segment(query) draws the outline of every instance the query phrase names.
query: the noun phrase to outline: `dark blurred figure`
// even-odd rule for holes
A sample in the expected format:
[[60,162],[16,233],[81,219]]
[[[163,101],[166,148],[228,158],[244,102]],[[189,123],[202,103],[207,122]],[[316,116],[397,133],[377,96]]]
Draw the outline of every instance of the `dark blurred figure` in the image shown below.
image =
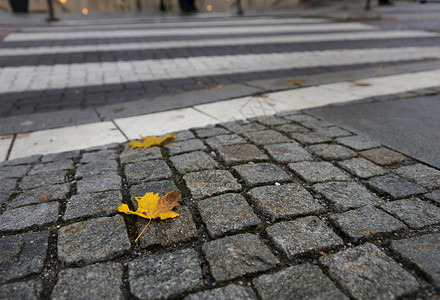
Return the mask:
[[197,8],[195,6],[195,0],[179,0],[179,5],[182,12],[197,12]]

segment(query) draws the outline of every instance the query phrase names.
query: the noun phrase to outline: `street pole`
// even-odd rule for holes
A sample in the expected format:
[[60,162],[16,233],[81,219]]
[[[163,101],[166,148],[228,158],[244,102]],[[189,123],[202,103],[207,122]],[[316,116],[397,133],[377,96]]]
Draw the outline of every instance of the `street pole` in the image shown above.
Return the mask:
[[236,0],[237,6],[237,13],[241,15],[242,13],[243,15],[243,8],[242,10],[241,0]]
[[49,22],[51,21],[55,21],[56,19],[54,13],[53,4],[52,0],[47,0],[48,6],[49,16],[48,20]]
[[370,0],[366,0],[366,3],[365,10],[367,10],[367,11],[371,9]]

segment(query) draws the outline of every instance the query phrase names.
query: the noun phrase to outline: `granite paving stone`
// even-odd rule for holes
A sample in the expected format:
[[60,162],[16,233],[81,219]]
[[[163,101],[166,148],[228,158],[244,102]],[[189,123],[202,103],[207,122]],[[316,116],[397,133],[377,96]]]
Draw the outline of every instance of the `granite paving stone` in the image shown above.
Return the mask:
[[118,148],[120,144],[115,142],[116,143],[112,143],[104,145],[93,146],[85,149],[85,152],[94,152],[104,150],[109,150],[116,151],[116,148]]
[[288,168],[298,175],[308,183],[316,183],[330,181],[345,181],[350,180],[349,174],[343,171],[336,167],[332,164],[328,162],[298,162],[296,163],[292,163],[288,165]]
[[111,172],[105,172],[98,175],[93,176],[85,178],[81,180],[77,181],[77,190],[78,194],[84,193],[103,192],[101,191],[117,190],[121,189],[121,177],[117,173]]
[[39,162],[42,156],[43,155],[31,155],[33,156],[24,157],[6,161],[0,162],[0,167],[7,166],[27,165],[34,164]]
[[75,177],[75,178],[80,179],[80,178],[92,176],[107,172],[117,172],[118,170],[118,165],[117,161],[113,160],[98,160],[96,161],[91,163],[83,164],[79,165],[76,170]]
[[190,140],[179,141],[178,144],[170,144],[165,146],[165,147],[170,155],[174,155],[178,154],[200,150],[204,151],[208,150],[208,149],[202,141],[203,140],[195,139],[188,139]]
[[278,223],[266,229],[270,239],[272,240],[275,246],[279,249],[290,259],[292,259],[299,255],[309,254],[337,247],[343,246],[344,244],[341,238],[339,237],[318,218],[315,216],[309,216],[291,221]]
[[100,264],[92,265],[80,268],[74,268],[62,270],[59,274],[57,282],[52,292],[51,299],[73,299],[124,299],[123,289],[122,274],[123,274],[122,265],[118,263],[106,263],[104,264]]
[[391,245],[391,249],[405,260],[417,266],[434,285],[440,289],[440,234],[430,234],[414,238],[392,241]]
[[22,192],[9,203],[8,204],[7,209],[17,208],[18,207],[33,204],[37,204],[50,201],[57,200],[62,200],[66,199],[70,191],[70,184],[66,183],[67,184],[59,184],[48,186],[46,186]]
[[284,116],[285,119],[299,123],[308,122],[316,122],[320,120],[312,116],[304,114],[295,114],[293,115]]
[[318,200],[314,199],[312,195],[299,185],[295,183],[289,184],[275,186],[266,186],[253,188],[248,192],[256,208],[273,221],[277,219],[315,214],[320,214],[325,211],[324,207],[319,204]]
[[334,214],[329,217],[332,223],[344,233],[348,237],[353,241],[356,242],[362,239],[369,239],[389,235],[393,233],[407,229],[407,227],[400,221],[377,208],[370,206],[366,206],[364,207],[338,214]]
[[292,179],[285,171],[273,164],[267,163],[247,163],[249,164],[232,167],[240,176],[244,181],[246,185],[251,187],[262,184],[278,183],[283,182],[291,181]]
[[41,164],[34,165],[30,171],[29,171],[28,175],[33,175],[51,172],[62,170],[72,170],[74,169],[73,162],[71,159],[66,159],[68,160],[63,160],[57,161]]
[[74,195],[67,201],[66,210],[63,217],[63,221],[67,221],[78,218],[91,217],[91,216],[96,217],[107,216],[115,214],[118,212],[117,207],[122,204],[122,196],[120,191],[110,191],[106,192],[102,192],[85,194]]
[[301,125],[310,129],[319,130],[317,129],[333,126],[333,124],[323,120],[316,120],[318,121],[314,121],[302,122],[300,123]]
[[415,164],[417,165],[405,166],[398,168],[395,172],[406,179],[414,182],[424,187],[429,189],[440,188],[440,171],[422,164]]
[[380,143],[371,140],[365,137],[361,136],[347,136],[349,137],[344,137],[336,138],[336,141],[341,144],[349,147],[355,150],[361,151],[362,150],[367,150],[373,148],[377,148],[381,146]]
[[252,234],[247,233],[227,237],[203,244],[202,249],[208,262],[210,269],[212,275],[217,282],[222,282],[234,279],[246,275],[268,270],[279,265],[279,261],[272,253],[268,247],[256,236]]
[[278,132],[274,130],[264,130],[262,131],[247,132],[243,134],[249,139],[249,140],[258,145],[264,145],[282,143],[286,143],[291,141],[289,138]]
[[44,163],[59,161],[61,161],[69,159],[74,159],[79,157],[80,155],[80,151],[78,150],[74,150],[70,151],[65,151],[65,152],[49,154],[45,155],[41,158],[41,162]]
[[363,158],[354,158],[338,162],[338,165],[349,172],[363,179],[365,179],[376,176],[384,175],[388,173],[386,169],[376,165],[370,161]]
[[384,203],[384,201],[369,191],[361,185],[355,182],[332,182],[320,183],[316,184],[312,187],[315,192],[319,193],[325,197],[334,207],[338,212],[345,211],[350,209],[357,208],[370,205],[375,207]]
[[211,128],[203,128],[196,130],[195,130],[197,135],[201,138],[205,138],[220,135],[228,134],[231,133],[227,130],[223,128],[217,127],[213,127]]
[[171,177],[172,173],[166,162],[162,160],[153,160],[149,161],[144,161],[132,163],[125,166],[125,173],[127,180],[130,185],[139,183],[143,181],[155,181],[163,179],[167,179]]
[[323,300],[332,299],[350,299],[340,291],[331,280],[326,277],[317,266],[305,264],[289,267],[273,274],[262,275],[252,281],[262,300],[270,300],[274,299],[283,300],[295,299],[299,300],[306,299],[319,299]]
[[312,155],[303,148],[300,144],[294,142],[292,143],[286,143],[280,144],[268,145],[264,147],[272,158],[279,163],[285,163],[303,161],[308,161],[313,160]]
[[9,178],[20,178],[24,176],[30,170],[32,166],[28,165],[20,165],[16,166],[5,166],[0,168],[0,179]]
[[116,152],[112,150],[102,150],[100,151],[83,153],[82,157],[80,161],[82,163],[92,163],[101,160],[114,160],[118,157],[117,156]]
[[200,199],[218,194],[225,192],[232,192],[241,190],[241,185],[237,183],[237,179],[229,172],[224,170],[207,170],[209,171],[204,171],[185,174],[183,178],[194,199]]
[[143,148],[129,149],[129,147],[126,147],[122,153],[120,155],[120,162],[123,164],[133,163],[136,162],[149,160],[160,159],[162,158],[162,154],[160,148],[158,147]]
[[271,126],[280,125],[289,123],[289,121],[281,117],[273,116],[261,116],[263,117],[258,117],[251,119],[254,121],[259,121],[257,122],[264,124],[262,125]]
[[184,174],[190,172],[199,171],[209,169],[213,169],[218,168],[218,163],[210,156],[204,152],[199,151],[195,152],[192,152],[174,156],[170,157],[170,159],[176,169],[179,173]]
[[425,194],[424,197],[427,199],[431,200],[440,204],[440,190],[436,190],[430,193]]
[[198,209],[202,219],[206,226],[209,234],[213,238],[214,238],[220,235],[239,231],[251,226],[259,225],[260,221],[244,198],[244,197],[238,194],[231,194],[229,193],[206,199],[198,203]]
[[319,156],[326,160],[339,160],[352,158],[357,156],[356,152],[350,149],[340,145],[330,144],[317,144],[308,147],[309,150]]
[[310,130],[302,126],[295,124],[283,124],[285,125],[280,125],[273,127],[278,131],[280,131],[286,133],[294,132],[298,133],[302,133],[309,132]]
[[400,163],[405,161],[409,159],[405,156],[397,152],[384,147],[379,147],[381,148],[376,148],[359,152],[360,155],[373,162],[379,165],[386,166]]
[[245,140],[241,137],[235,134],[227,134],[225,135],[220,135],[208,138],[205,140],[206,142],[211,148],[216,149],[219,147],[238,144],[242,144],[246,143],[246,140]]
[[398,264],[375,246],[367,242],[366,244],[349,249],[324,257],[320,262],[324,266],[328,269],[330,276],[338,282],[343,290],[356,299],[395,299],[400,297],[417,291],[419,285],[416,279]]
[[393,201],[385,204],[381,207],[384,209],[390,214],[394,216],[406,224],[411,228],[420,229],[424,227],[440,223],[440,208],[428,202],[417,199],[405,199],[403,200]]
[[24,277],[30,274],[39,273],[43,268],[48,246],[49,231],[44,231],[42,232],[31,232],[14,235],[0,237],[0,282],[5,282],[10,280]]
[[134,197],[141,197],[145,195],[145,193],[150,193],[159,194],[159,196],[163,196],[169,192],[178,190],[176,186],[173,181],[169,180],[164,180],[161,181],[144,182],[130,187],[131,201],[133,205],[135,210],[138,208],[138,204]]
[[[174,211],[180,215],[176,218],[163,220],[153,220],[139,239],[140,247],[145,248],[154,245],[168,246],[179,243],[189,241],[198,237],[198,233],[195,222],[193,220],[190,210],[185,206],[178,206]],[[142,231],[149,221],[150,219],[138,218],[136,225],[139,234]]]
[[2,178],[4,179],[0,179],[0,205],[7,202],[10,197],[14,192],[17,184],[17,179],[13,178]]
[[385,193],[396,199],[401,198],[407,197],[413,195],[426,193],[427,191],[426,189],[418,185],[408,181],[394,174],[389,174],[383,176],[375,177],[367,181],[367,183],[371,188],[380,193]]
[[2,214],[0,216],[0,232],[11,231],[16,231],[30,228],[35,227],[40,227],[52,224],[56,222],[58,218],[59,210],[59,202],[50,202],[48,203],[43,203],[36,205],[20,207],[8,210],[7,210]]
[[0,299],[17,299],[36,300],[40,299],[40,293],[42,292],[43,288],[41,281],[37,280],[29,280],[31,281],[18,282],[7,284],[0,286]]
[[241,300],[256,300],[258,299],[251,287],[246,287],[233,284],[223,287],[211,290],[199,292],[194,294],[191,294],[184,298],[184,300],[209,300],[213,299],[222,300],[234,299]]
[[334,126],[330,126],[332,127],[322,127],[316,128],[316,131],[319,133],[332,138],[347,136],[349,136],[353,134],[341,128]]
[[227,123],[223,123],[220,125],[235,133],[240,134],[247,132],[259,131],[262,130],[266,129],[266,127],[262,125],[255,122],[246,123],[236,122],[231,122]]
[[52,185],[54,184],[58,184],[65,183],[66,181],[66,171],[60,170],[61,171],[56,171],[49,173],[44,174],[44,176],[38,175],[33,175],[25,176],[19,184],[19,188],[23,190],[27,190],[39,187]]
[[112,217],[104,217],[76,223],[63,227],[59,230],[58,243],[58,257],[60,261],[66,264],[73,264],[77,265],[86,264],[90,264],[95,262],[109,260],[129,252],[131,246],[124,221],[122,215],[117,215]]
[[310,145],[311,144],[316,144],[330,142],[332,141],[332,139],[320,133],[316,132],[306,132],[304,133],[292,132],[288,134],[294,140],[304,144]]
[[253,161],[254,162],[260,161],[269,159],[268,157],[254,145],[250,144],[240,144],[236,145],[224,146],[217,148],[220,158],[227,164],[233,164]]
[[130,285],[130,290],[133,296],[142,299],[164,299],[172,297],[177,297],[186,292],[190,292],[199,289],[203,287],[202,274],[197,253],[191,249],[185,249],[169,253],[137,258],[128,264],[128,277]]
[[171,141],[174,142],[178,142],[186,140],[193,139],[195,138],[194,134],[190,131],[188,130],[184,130],[182,131],[181,131],[174,133],[177,136]]

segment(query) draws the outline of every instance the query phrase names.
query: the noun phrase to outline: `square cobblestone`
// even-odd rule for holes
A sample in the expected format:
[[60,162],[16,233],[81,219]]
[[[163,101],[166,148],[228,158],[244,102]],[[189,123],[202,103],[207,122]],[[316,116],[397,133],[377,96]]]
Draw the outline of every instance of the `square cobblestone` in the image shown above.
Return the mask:
[[195,138],[194,134],[191,131],[187,130],[182,130],[184,131],[180,131],[175,133],[173,133],[177,136],[171,141],[174,142],[174,143],[186,140],[193,139]]
[[370,205],[373,206],[377,206],[385,203],[384,201],[369,191],[361,185],[355,182],[327,182],[313,185],[313,190],[318,193],[322,194],[335,208],[339,212],[348,210],[353,208],[357,208]]
[[342,292],[338,290],[334,283],[325,276],[317,266],[305,264],[290,267],[273,274],[263,275],[253,280],[253,283],[257,290],[262,300],[271,300],[275,299],[280,300],[288,300],[293,299],[297,300],[308,299],[332,299],[336,300],[343,299],[349,299]]
[[184,154],[173,156],[170,159],[177,171],[182,174],[190,172],[199,171],[209,169],[214,169],[218,167],[218,163],[210,156],[204,152],[198,151],[196,152],[192,152]]
[[42,155],[33,155],[27,157],[19,158],[11,160],[0,162],[0,167],[7,166],[11,166],[26,165],[35,164],[39,162]]
[[424,197],[427,199],[431,200],[440,204],[440,190],[435,190],[437,191],[434,191],[430,193],[425,194]]
[[317,132],[326,136],[333,138],[347,136],[353,135],[350,132],[335,126],[331,126],[333,127],[320,127],[316,129]]
[[56,185],[46,186],[30,190],[24,191],[26,192],[21,193],[8,204],[7,209],[17,208],[18,207],[33,204],[37,204],[55,200],[65,200],[70,191],[70,184],[62,184],[60,185]]
[[[154,245],[168,246],[179,243],[189,241],[198,237],[198,232],[190,211],[186,206],[178,206],[174,211],[180,215],[178,217],[171,219],[156,221],[153,220],[140,238],[139,241],[141,249]],[[136,224],[139,233],[142,231],[149,221],[149,219],[139,218]]]
[[339,160],[352,158],[357,156],[356,152],[347,148],[343,146],[331,144],[318,144],[310,146],[309,145],[308,149],[317,155],[327,160]]
[[395,151],[389,149],[387,148],[382,147],[373,149],[363,151],[359,153],[362,156],[379,165],[386,166],[400,163],[409,159],[405,156]]
[[225,123],[221,124],[222,126],[235,133],[240,134],[247,132],[250,132],[263,130],[267,129],[266,127],[262,125],[255,122],[246,123],[238,122],[227,122],[229,123]]
[[107,263],[99,265],[92,265],[80,268],[62,270],[59,274],[57,282],[52,292],[51,299],[79,300],[82,299],[124,299],[124,293],[122,289],[123,285],[122,277],[123,273],[122,265],[118,263]]
[[265,148],[269,154],[276,162],[281,163],[295,162],[302,161],[313,160],[312,154],[308,153],[300,144],[292,142],[294,143],[288,143],[269,145],[265,146]]
[[0,179],[9,178],[20,178],[24,176],[31,169],[31,165],[20,165],[18,166],[5,166],[0,168]]
[[39,175],[35,175],[25,176],[22,180],[19,185],[20,189],[25,190],[27,190],[43,186],[47,186],[49,185],[65,183],[66,181],[66,171],[64,171],[60,170],[45,174],[44,176]]
[[285,124],[283,125],[275,126],[274,129],[285,133],[292,133],[290,132],[302,133],[309,132],[310,130],[302,126],[295,124]]
[[440,234],[429,234],[424,236],[396,241],[392,241],[391,246],[392,250],[405,260],[417,266],[434,285],[438,288],[440,288]]
[[83,153],[82,157],[80,161],[82,163],[93,163],[100,160],[115,160],[118,156],[114,150],[102,150],[100,151]]
[[328,268],[330,276],[338,282],[343,290],[344,290],[352,297],[356,299],[395,299],[405,295],[410,294],[418,290],[419,286],[417,280],[398,264],[375,246],[367,242],[366,244],[349,249],[327,256],[319,262],[327,268]]
[[84,164],[82,164],[78,166],[75,174],[75,178],[78,179],[97,175],[108,172],[118,172],[118,165],[117,161],[113,160],[98,160],[95,162]]
[[211,148],[216,149],[223,146],[226,146],[238,144],[244,144],[247,142],[243,138],[235,134],[229,134],[225,135],[220,135],[212,137],[206,139],[206,142]]
[[80,151],[78,150],[74,150],[72,151],[65,151],[65,152],[49,154],[45,155],[41,158],[41,162],[43,163],[59,161],[61,160],[74,159],[79,158],[80,154]]
[[259,272],[268,270],[279,265],[279,261],[272,253],[268,247],[255,235],[247,233],[231,236],[205,243],[202,247],[204,253],[210,267],[210,271],[217,282],[222,282],[234,279],[243,276]]
[[288,165],[288,168],[298,175],[303,179],[309,183],[316,183],[330,181],[343,181],[350,180],[349,174],[339,169],[332,164],[328,162],[299,162],[297,163],[292,163]]
[[411,228],[420,229],[424,227],[436,224],[440,224],[440,208],[428,202],[417,199],[406,199],[404,200],[400,200],[387,203],[382,206],[386,211],[400,220],[406,224]]
[[339,166],[351,173],[363,179],[369,178],[374,176],[378,176],[387,174],[388,172],[387,170],[363,158],[354,158],[338,162]]
[[240,194],[224,194],[218,196],[206,199],[198,203],[198,209],[202,219],[206,226],[209,234],[213,238],[225,234],[239,231],[251,226],[259,225],[260,221],[246,201]]
[[262,184],[278,183],[283,182],[292,181],[292,178],[284,171],[280,168],[273,164],[267,163],[249,163],[249,164],[237,166],[233,167],[233,168],[240,176],[244,181],[246,185],[251,187]]
[[188,152],[197,151],[199,150],[204,151],[208,150],[208,149],[202,141],[203,140],[195,139],[191,139],[189,140],[179,141],[178,144],[170,144],[165,146],[165,147],[168,151],[169,155],[174,155],[183,153]]
[[109,260],[129,252],[131,246],[124,221],[122,215],[117,215],[112,217],[104,217],[76,223],[63,227],[59,230],[58,243],[58,257],[60,261],[66,264],[73,264],[77,265],[84,264],[90,264],[95,262]]
[[226,300],[230,299],[231,300],[235,299],[240,300],[256,300],[258,299],[251,287],[245,287],[233,284],[228,285],[228,286],[206,291],[199,292],[195,294],[188,295],[184,300],[209,300],[213,299]]
[[0,232],[11,231],[16,231],[30,228],[35,227],[41,227],[49,225],[54,223],[57,221],[59,214],[59,202],[50,202],[48,203],[43,203],[36,205],[20,207],[8,210],[7,210],[2,214],[0,216]]
[[130,290],[132,295],[137,298],[144,299],[162,299],[175,298],[184,293],[197,290],[203,287],[202,274],[197,253],[191,249],[184,249],[169,253],[136,258],[128,264],[128,278],[130,285]]
[[163,196],[169,192],[178,190],[176,186],[173,181],[169,180],[162,180],[164,181],[144,182],[130,187],[131,201],[133,205],[135,210],[138,208],[138,204],[134,197],[141,197],[145,195],[145,193],[150,193],[159,194],[159,196]]
[[0,286],[0,299],[17,299],[36,300],[40,300],[40,295],[43,289],[43,285],[41,281],[37,280],[30,280],[28,281],[11,283]]
[[271,126],[280,125],[290,123],[289,121],[283,118],[275,116],[264,116],[260,117],[256,117],[251,120],[259,121],[257,122],[264,124],[262,125]]
[[231,164],[254,161],[253,162],[269,159],[268,157],[254,145],[250,144],[241,144],[237,145],[224,146],[217,148],[221,159],[227,164]]
[[332,215],[329,217],[332,223],[344,233],[348,237],[353,241],[356,242],[362,239],[369,239],[392,234],[394,232],[405,230],[407,227],[403,223],[377,208],[370,206],[366,206],[358,209],[338,214]]
[[168,166],[166,162],[162,160],[154,160],[150,161],[143,161],[130,164],[125,166],[125,173],[127,180],[130,185],[139,183],[143,181],[154,181],[171,178],[172,174],[171,170]]
[[390,174],[383,176],[375,177],[367,181],[368,185],[375,190],[380,193],[385,193],[396,199],[401,198],[407,197],[413,195],[426,193],[428,191],[420,186],[410,182],[394,174]]
[[417,164],[415,165],[399,167],[395,172],[406,179],[414,182],[424,187],[429,189],[440,188],[440,171],[422,164]]
[[325,210],[313,196],[302,187],[295,183],[276,186],[268,186],[253,188],[248,193],[254,203],[256,208],[273,221],[277,219],[300,216],[323,213]]
[[185,174],[183,178],[194,199],[200,199],[218,194],[225,192],[232,192],[241,190],[241,186],[233,175],[227,171],[223,170],[207,170],[209,171],[204,171]]
[[260,131],[250,132],[244,133],[245,136],[254,143],[258,145],[264,145],[280,143],[287,143],[291,141],[289,138],[274,130],[262,130],[264,131]]
[[365,137],[361,136],[349,136],[347,137],[341,137],[336,139],[337,142],[356,150],[360,151],[363,150],[367,150],[373,148],[377,148],[381,146],[380,143],[371,140]]
[[293,114],[295,115],[284,116],[284,118],[298,123],[309,122],[316,122],[320,120],[312,116],[304,114]]
[[125,164],[148,160],[161,159],[162,155],[161,151],[159,147],[143,148],[129,149],[129,147],[125,147],[127,148],[120,154],[120,160],[122,164]]
[[309,132],[301,133],[291,132],[293,133],[289,133],[289,136],[296,141],[297,141],[301,143],[311,145],[309,144],[314,144],[330,142],[332,141],[332,139],[322,134],[315,132]]
[[310,254],[344,245],[343,241],[329,228],[320,220],[315,216],[310,216],[287,222],[280,222],[266,229],[270,239],[272,240],[276,247],[282,251],[289,259],[293,259],[299,255]]
[[100,192],[112,190],[120,190],[122,185],[121,177],[117,173],[111,172],[106,172],[98,175],[85,178],[81,180],[77,181],[77,191],[80,195],[82,193],[87,193]]
[[321,128],[325,128],[335,125],[333,124],[323,120],[316,120],[318,121],[302,122],[300,123],[301,125],[311,129],[317,130]]
[[42,232],[30,232],[16,235],[4,236],[0,238],[0,282],[5,282],[10,280],[24,277],[31,274],[39,273],[43,268],[48,246],[49,231]]
[[30,171],[29,171],[28,175],[33,175],[51,172],[62,170],[74,170],[73,161],[70,159],[66,160],[64,160],[46,163],[44,164],[40,164],[34,165]]
[[4,178],[0,179],[0,205],[7,202],[12,194],[13,194],[16,188],[17,182],[18,180],[14,178]]
[[203,128],[195,130],[197,135],[201,138],[213,137],[214,136],[227,134],[231,133],[229,131],[223,128],[217,127],[214,127],[210,128]]

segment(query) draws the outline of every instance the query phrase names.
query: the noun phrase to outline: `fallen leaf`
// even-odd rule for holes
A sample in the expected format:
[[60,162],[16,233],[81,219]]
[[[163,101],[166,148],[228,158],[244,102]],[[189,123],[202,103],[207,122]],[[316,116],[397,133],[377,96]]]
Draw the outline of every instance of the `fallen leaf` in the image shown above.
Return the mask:
[[134,140],[130,141],[129,145],[131,146],[131,149],[140,148],[146,148],[154,146],[159,146],[168,141],[176,137],[175,133],[170,135],[165,135],[164,137],[152,136],[146,137],[142,137],[142,142],[137,141],[139,140]]
[[283,82],[284,85],[289,85],[300,86],[304,83],[303,82],[302,80],[288,80]]
[[39,198],[40,201],[47,201],[49,199],[50,195],[51,194],[47,193],[45,194],[44,194],[41,196]]
[[363,87],[371,86],[371,84],[363,82],[353,81],[349,83],[353,84],[351,85]]

